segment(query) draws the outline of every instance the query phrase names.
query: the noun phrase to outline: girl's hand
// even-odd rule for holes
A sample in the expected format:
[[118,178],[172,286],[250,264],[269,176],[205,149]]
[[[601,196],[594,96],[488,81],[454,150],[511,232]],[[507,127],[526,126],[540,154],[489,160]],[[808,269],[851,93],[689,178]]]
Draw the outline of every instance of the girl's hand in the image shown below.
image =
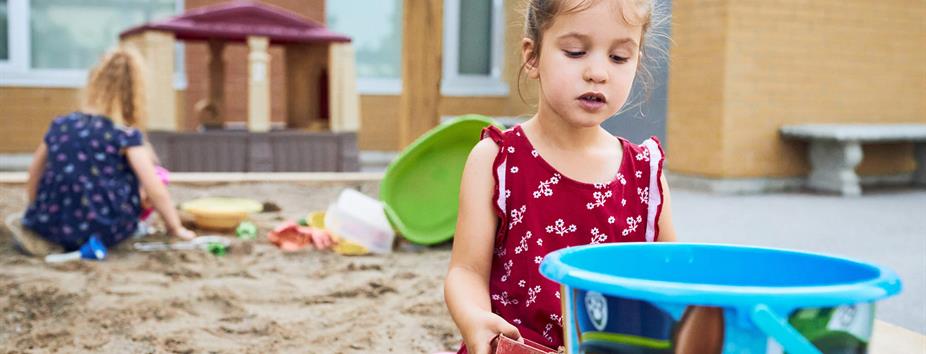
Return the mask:
[[468,352],[472,354],[490,354],[492,339],[501,334],[511,339],[520,340],[521,337],[518,329],[499,316],[489,311],[484,311],[478,315],[474,320],[473,325],[469,332],[464,334],[464,339]]
[[193,239],[197,236],[196,233],[182,226],[181,225],[178,229],[174,230],[171,234],[182,239],[189,240]]

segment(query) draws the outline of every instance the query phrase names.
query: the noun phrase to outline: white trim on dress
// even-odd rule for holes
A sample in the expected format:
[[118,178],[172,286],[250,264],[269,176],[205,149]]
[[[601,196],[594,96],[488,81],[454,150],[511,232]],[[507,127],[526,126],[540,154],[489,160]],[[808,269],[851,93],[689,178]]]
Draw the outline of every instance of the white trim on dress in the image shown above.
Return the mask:
[[662,158],[662,154],[656,142],[652,139],[647,139],[640,145],[649,150],[650,175],[648,208],[646,232],[645,235],[647,243],[655,241],[656,223],[657,212],[662,201],[660,190],[659,171],[659,164]]
[[[497,177],[498,183],[498,195],[496,203],[503,215],[507,215],[506,202],[506,188],[507,156],[505,158],[495,171]],[[500,149],[502,148],[500,145]]]

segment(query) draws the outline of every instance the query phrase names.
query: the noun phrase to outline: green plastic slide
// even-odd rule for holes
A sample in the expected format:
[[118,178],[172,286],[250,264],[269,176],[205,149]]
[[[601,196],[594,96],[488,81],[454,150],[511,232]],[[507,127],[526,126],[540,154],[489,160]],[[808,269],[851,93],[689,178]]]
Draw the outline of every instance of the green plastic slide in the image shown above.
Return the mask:
[[487,117],[479,115],[466,115],[442,124],[423,135],[404,150],[387,168],[380,189],[380,199],[384,203],[386,215],[399,233],[406,239],[416,244],[429,245],[440,243],[452,239],[455,229],[458,211],[459,191],[463,169],[470,150],[479,142],[481,130],[490,125],[500,126]]

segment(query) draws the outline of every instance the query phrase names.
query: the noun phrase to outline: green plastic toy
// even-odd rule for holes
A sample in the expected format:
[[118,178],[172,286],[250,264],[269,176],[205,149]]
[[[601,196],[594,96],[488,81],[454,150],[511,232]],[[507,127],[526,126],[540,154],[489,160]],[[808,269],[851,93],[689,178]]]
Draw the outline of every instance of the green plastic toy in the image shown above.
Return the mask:
[[206,249],[207,247],[208,252],[216,256],[223,256],[227,254],[227,248],[228,248],[225,244],[217,242],[211,242],[209,243],[208,243]]
[[479,115],[466,115],[442,124],[421,136],[400,154],[388,167],[381,183],[380,198],[384,205],[386,214],[392,224],[402,236],[413,243],[429,245],[445,242],[453,237],[458,211],[458,198],[463,168],[470,151],[479,142],[482,129],[490,125],[501,126],[487,117]]
[[240,239],[247,240],[251,240],[256,239],[257,235],[257,227],[253,222],[245,221],[240,223],[236,229],[236,236]]

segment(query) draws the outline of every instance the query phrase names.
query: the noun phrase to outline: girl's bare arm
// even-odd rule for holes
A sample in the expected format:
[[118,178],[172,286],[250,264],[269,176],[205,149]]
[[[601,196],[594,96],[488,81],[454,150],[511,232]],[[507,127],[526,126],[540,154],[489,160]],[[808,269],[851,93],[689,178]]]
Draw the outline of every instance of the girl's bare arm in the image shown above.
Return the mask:
[[499,332],[515,339],[520,337],[516,328],[491,312],[488,280],[491,266],[495,235],[498,220],[492,206],[492,197],[494,190],[494,180],[492,174],[492,165],[499,148],[489,139],[485,139],[476,146],[470,154],[463,172],[460,195],[459,213],[449,269],[444,288],[445,300],[452,317],[461,331],[468,349],[470,353],[478,354],[487,353],[490,340]]
[[27,190],[27,196],[29,203],[33,202],[36,196],[39,180],[43,172],[45,163],[47,158],[47,145],[43,142],[38,147],[33,155],[33,158],[28,169]]
[[142,188],[152,202],[155,209],[161,216],[168,228],[170,234],[184,238],[190,238],[195,237],[195,234],[183,227],[179,217],[174,207],[168,191],[155,172],[154,163],[152,159],[148,148],[141,146],[137,146],[126,149],[126,154],[132,168],[139,180]]

